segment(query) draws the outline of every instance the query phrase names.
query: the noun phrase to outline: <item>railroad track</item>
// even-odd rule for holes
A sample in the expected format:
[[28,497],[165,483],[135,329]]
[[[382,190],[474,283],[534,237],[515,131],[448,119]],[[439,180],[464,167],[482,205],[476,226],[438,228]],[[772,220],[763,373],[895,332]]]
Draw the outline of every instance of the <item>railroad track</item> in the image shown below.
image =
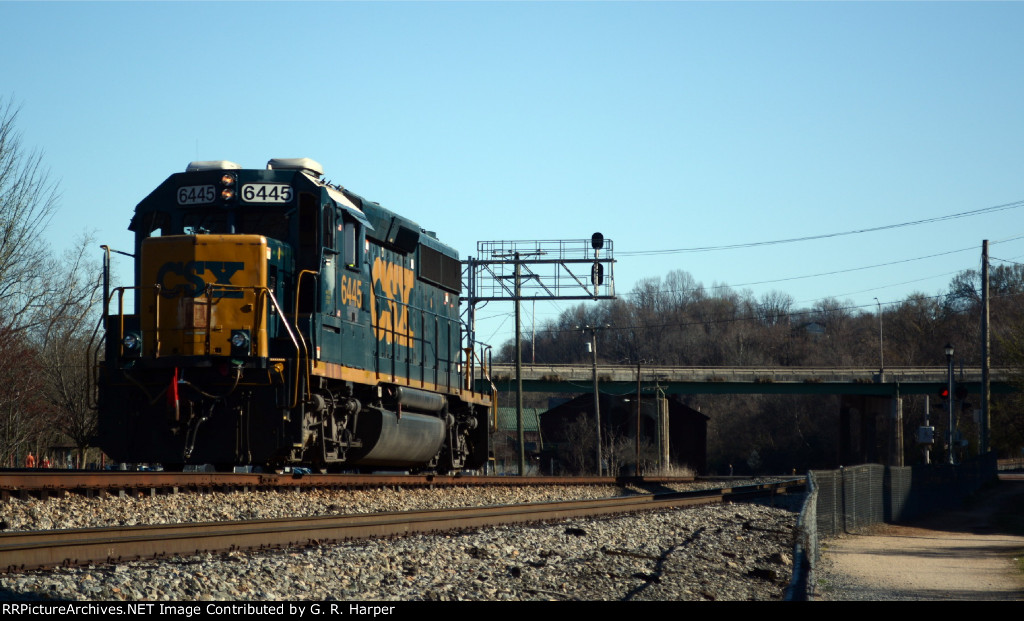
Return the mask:
[[343,489],[378,488],[387,486],[408,487],[482,486],[595,485],[651,485],[692,482],[694,477],[545,477],[378,474],[368,475],[277,473],[237,473],[82,471],[6,470],[0,477],[0,500],[59,497],[71,493],[87,496],[112,495],[156,496],[160,494],[193,491],[248,491],[274,489]]
[[246,521],[209,522],[205,523],[20,532],[0,534],[0,571],[15,572],[43,568],[165,558],[169,556],[248,549],[253,550],[303,546],[374,537],[385,537],[517,523],[536,522],[745,500],[804,491],[805,479],[795,479],[783,482],[728,488],[659,494],[645,494],[601,499],[446,509]]

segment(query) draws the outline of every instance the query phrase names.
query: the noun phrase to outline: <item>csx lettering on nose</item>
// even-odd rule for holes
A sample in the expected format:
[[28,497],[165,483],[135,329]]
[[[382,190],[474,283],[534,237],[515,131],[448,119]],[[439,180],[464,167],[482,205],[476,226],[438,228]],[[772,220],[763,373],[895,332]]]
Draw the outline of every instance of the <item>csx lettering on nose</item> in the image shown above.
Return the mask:
[[[213,284],[220,285],[230,285],[232,277],[239,271],[244,269],[244,262],[214,261],[190,261],[186,262],[167,262],[160,267],[157,274],[157,282],[161,287],[162,294],[170,298],[181,294],[187,297],[194,297],[201,294],[205,291],[208,280],[203,278],[203,274],[209,273],[213,279]],[[213,292],[213,296],[226,298],[241,297],[243,292],[237,290],[222,290]]]

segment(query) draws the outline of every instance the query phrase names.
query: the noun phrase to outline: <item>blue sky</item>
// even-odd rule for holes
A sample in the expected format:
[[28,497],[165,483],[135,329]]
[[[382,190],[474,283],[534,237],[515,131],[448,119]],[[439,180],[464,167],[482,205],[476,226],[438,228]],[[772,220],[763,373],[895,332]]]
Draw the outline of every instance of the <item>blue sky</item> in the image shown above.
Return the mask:
[[[259,168],[271,157],[312,157],[323,164],[328,178],[415,220],[467,256],[484,240],[582,239],[599,230],[616,245],[616,293],[627,295],[637,280],[684,269],[706,285],[727,284],[760,294],[781,289],[805,307],[829,295],[866,307],[898,301],[913,291],[940,294],[957,271],[978,267],[981,243],[1024,236],[1024,207],[923,225],[803,242],[729,250],[638,255],[631,252],[754,243],[864,229],[967,212],[1024,200],[1024,3],[544,2],[156,2],[0,2],[0,96],[20,104],[19,127],[26,145],[40,150],[63,191],[61,212],[48,231],[53,246],[63,249],[81,230],[94,229],[97,242],[130,250],[127,225],[135,203],[190,160],[227,159]],[[480,311],[479,339],[497,344],[510,336],[512,305],[493,303]],[[993,257],[1024,262],[1024,238],[992,244]],[[538,323],[574,304],[537,303]]]

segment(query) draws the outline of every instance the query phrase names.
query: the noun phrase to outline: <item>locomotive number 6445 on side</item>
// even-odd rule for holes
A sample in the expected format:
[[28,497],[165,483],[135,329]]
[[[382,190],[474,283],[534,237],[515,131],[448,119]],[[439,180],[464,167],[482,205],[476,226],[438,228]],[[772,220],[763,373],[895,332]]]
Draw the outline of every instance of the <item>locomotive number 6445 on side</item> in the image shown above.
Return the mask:
[[303,465],[324,468],[435,468],[441,471],[478,468],[486,463],[490,396],[472,391],[469,360],[464,359],[459,311],[461,268],[457,253],[415,223],[322,178],[319,163],[303,158],[271,160],[265,169],[244,169],[229,161],[193,162],[184,173],[173,174],[137,205],[129,229],[135,233],[133,285],[109,288],[104,308],[105,350],[98,381],[100,447],[119,462],[159,462],[172,467],[192,463],[227,467],[246,464]]

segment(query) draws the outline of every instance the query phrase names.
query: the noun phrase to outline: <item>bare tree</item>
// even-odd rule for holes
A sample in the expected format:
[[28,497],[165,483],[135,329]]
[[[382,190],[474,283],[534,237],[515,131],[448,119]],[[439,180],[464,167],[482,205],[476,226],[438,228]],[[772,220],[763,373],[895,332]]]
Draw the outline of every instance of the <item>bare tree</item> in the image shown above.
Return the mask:
[[559,458],[564,468],[568,471],[575,474],[592,473],[596,470],[594,457],[596,442],[596,430],[594,420],[585,414],[579,414],[576,419],[565,428],[565,444],[559,449]]
[[623,473],[628,466],[636,467],[636,442],[634,437],[627,433],[610,426],[603,432],[602,443],[602,456],[606,463],[607,476],[618,476]]
[[994,401],[991,411],[991,446],[1002,457],[1018,457],[1024,449],[1024,373],[1024,318],[1017,318],[1015,323],[1006,328],[1003,335],[996,338],[1004,352],[1004,361],[1011,370],[1011,381],[1017,390],[1013,393],[1001,396]]
[[792,311],[794,303],[793,297],[789,294],[777,290],[773,290],[763,294],[756,306],[755,312],[759,321],[766,326],[785,325],[789,325],[789,315]]
[[885,343],[885,360],[890,366],[938,364],[941,358],[936,346],[948,340],[947,330],[942,323],[942,307],[936,298],[919,293],[913,293],[900,303],[891,307],[883,316],[887,332]]
[[43,165],[41,152],[26,150],[16,126],[18,109],[11,101],[0,99],[0,429],[0,454],[7,464],[30,450],[38,450],[54,427],[46,400],[42,398],[46,366],[43,361],[39,341],[33,333],[67,310],[66,300],[77,294],[74,287],[62,280],[42,235],[55,212],[59,198],[58,188]]
[[11,102],[0,100],[0,308],[10,329],[20,329],[31,323],[38,315],[35,309],[48,300],[50,292],[44,283],[47,253],[41,235],[55,213],[60,194],[56,183],[50,180],[49,173],[42,165],[42,155],[39,151],[28,152],[23,147],[20,133],[16,129],[18,110]]
[[54,420],[54,428],[61,432],[78,447],[79,463],[85,462],[85,453],[97,431],[96,413],[92,405],[92,388],[90,340],[95,330],[98,304],[101,296],[101,270],[97,264],[85,258],[92,241],[91,236],[86,235],[81,238],[77,247],[66,252],[62,261],[54,263],[51,275],[63,285],[61,293],[47,309],[47,315],[34,331],[43,363],[44,395]]
[[39,452],[39,438],[47,428],[47,412],[44,404],[38,397],[43,385],[40,369],[41,365],[34,347],[27,342],[24,333],[0,327],[0,465],[5,467],[20,466],[28,451]]

